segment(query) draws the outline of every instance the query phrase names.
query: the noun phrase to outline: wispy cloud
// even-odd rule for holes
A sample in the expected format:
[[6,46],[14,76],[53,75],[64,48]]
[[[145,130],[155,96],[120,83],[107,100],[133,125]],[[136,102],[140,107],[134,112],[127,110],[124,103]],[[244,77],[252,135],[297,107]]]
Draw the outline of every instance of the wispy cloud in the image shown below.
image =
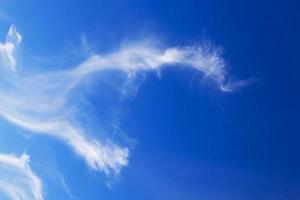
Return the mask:
[[63,189],[66,193],[70,199],[76,199],[76,198],[72,192],[71,191],[65,180],[63,176],[61,176],[60,179],[60,183]]
[[4,43],[0,43],[0,54],[2,59],[1,60],[4,66],[8,67],[12,70],[14,71],[16,70],[16,66],[15,53],[16,48],[21,41],[22,39],[21,35],[17,32],[15,27],[13,24],[9,29],[8,33],[7,34],[6,42]]
[[176,67],[180,66],[188,68],[192,68],[203,73],[205,77],[208,77],[215,81],[221,90],[225,91],[229,91],[233,90],[232,83],[226,80],[226,76],[227,74],[224,61],[221,55],[221,50],[208,44],[196,46],[177,47],[167,48],[162,47],[155,42],[153,44],[148,41],[143,41],[122,46],[117,52],[104,55],[93,55],[74,69],[69,71],[69,75],[79,78],[91,74],[95,72],[111,70],[118,70],[130,75],[137,72],[146,71],[160,70],[165,67]]
[[29,155],[25,154],[19,157],[14,155],[10,155],[0,154],[0,190],[13,200],[26,200],[30,199],[35,200],[42,200],[43,198],[42,187],[42,183],[38,176],[33,172],[29,164],[30,160]]
[[[164,48],[159,45],[154,45],[147,42],[141,42],[123,46],[117,51],[103,55],[95,54],[91,56],[78,65],[70,69],[40,74],[30,74],[19,70],[14,55],[14,51],[16,47],[21,41],[21,36],[17,31],[13,25],[9,30],[6,42],[0,44],[1,61],[0,90],[0,116],[13,124],[27,130],[32,133],[49,135],[60,139],[72,147],[75,153],[84,159],[90,168],[101,171],[107,175],[118,174],[122,167],[128,165],[129,147],[123,147],[106,138],[92,137],[89,129],[76,118],[76,113],[80,113],[88,118],[89,114],[73,95],[82,90],[84,81],[91,77],[108,71],[112,71],[124,75],[125,79],[120,84],[124,84],[133,77],[137,75],[141,72],[158,71],[165,67],[176,67],[180,66],[193,69],[204,74],[204,76],[214,81],[219,88],[224,91],[230,91],[234,89],[235,85],[226,80],[227,73],[224,62],[218,49],[208,45],[198,46]],[[92,130],[96,136],[99,130]],[[122,85],[116,87],[122,87]]]

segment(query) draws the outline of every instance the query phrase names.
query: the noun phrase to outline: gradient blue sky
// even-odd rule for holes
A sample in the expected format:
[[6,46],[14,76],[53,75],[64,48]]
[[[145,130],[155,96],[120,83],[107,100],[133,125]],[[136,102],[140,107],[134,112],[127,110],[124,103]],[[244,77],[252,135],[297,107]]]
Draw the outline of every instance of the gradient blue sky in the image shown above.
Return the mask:
[[[142,46],[146,40],[145,50],[153,47],[147,43],[159,43],[154,49],[160,51],[173,47],[198,46],[211,49],[202,59],[220,58],[227,72],[217,71],[204,77],[205,68],[195,66],[185,59],[170,66],[153,70],[139,71],[128,81],[118,72],[119,68],[97,73],[77,88],[68,101],[75,102],[69,107],[79,106],[76,121],[89,133],[87,137],[95,138],[104,143],[114,144],[129,150],[128,163],[116,165],[121,168],[119,174],[110,168],[113,174],[107,174],[101,167],[93,168],[81,154],[65,143],[61,136],[52,137],[51,133],[37,134],[5,118],[1,112],[6,112],[12,115],[19,112],[10,107],[0,108],[0,162],[0,192],[4,181],[27,191],[31,188],[26,181],[33,174],[41,180],[43,199],[49,200],[70,199],[95,200],[99,199],[158,200],[295,200],[300,198],[300,130],[299,125],[300,103],[300,64],[299,57],[300,35],[300,23],[299,3],[290,1],[267,0],[263,1],[181,0],[126,0],[122,1],[96,0],[47,0],[43,1],[33,0],[22,1],[12,0],[1,0],[0,5],[0,41],[4,44],[8,29],[13,23],[22,37],[22,41],[16,52],[17,68],[21,75],[28,75],[70,70],[89,60],[92,55],[99,54],[106,58],[115,52],[130,49],[132,43],[134,48]],[[27,89],[18,88],[24,92],[17,96],[1,79],[0,84],[1,97],[7,93],[16,98],[26,94]],[[13,165],[17,162],[7,162],[14,158],[29,166],[10,170],[6,166]],[[54,82],[46,83],[48,88],[57,81],[67,85],[68,80],[50,79]],[[43,96],[35,96],[35,91],[30,91],[28,101],[33,101]],[[232,87],[233,91],[224,91],[219,87],[224,84]],[[6,199],[9,192],[3,189],[0,199]],[[22,158],[22,154],[30,155],[30,161]],[[6,77],[6,71],[1,70],[1,78]],[[44,123],[49,124],[49,118],[43,116]],[[2,62],[0,68],[5,68],[6,62]],[[38,84],[32,88],[46,87]],[[179,49],[186,54],[186,48]],[[220,76],[227,75],[224,81]]]

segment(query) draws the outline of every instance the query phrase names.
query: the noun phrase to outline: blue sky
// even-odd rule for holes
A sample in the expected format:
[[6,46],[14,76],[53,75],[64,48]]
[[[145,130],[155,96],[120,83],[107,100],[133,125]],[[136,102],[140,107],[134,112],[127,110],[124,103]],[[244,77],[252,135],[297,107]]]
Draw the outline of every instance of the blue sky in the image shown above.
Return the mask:
[[299,122],[300,87],[298,49],[300,45],[300,37],[298,3],[290,1],[234,1],[208,0],[123,1],[91,0],[80,1],[38,0],[18,1],[14,0],[2,0],[0,4],[0,199],[42,200],[57,199],[88,199],[173,200],[177,199],[198,200],[265,200],[298,199],[300,195]]

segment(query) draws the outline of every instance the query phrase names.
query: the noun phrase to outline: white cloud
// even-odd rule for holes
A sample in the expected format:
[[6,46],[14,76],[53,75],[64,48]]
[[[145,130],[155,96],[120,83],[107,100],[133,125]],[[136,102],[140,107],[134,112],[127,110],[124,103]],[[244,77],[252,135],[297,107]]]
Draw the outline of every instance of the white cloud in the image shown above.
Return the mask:
[[123,46],[119,51],[106,55],[96,55],[92,56],[76,68],[70,71],[70,75],[80,77],[87,75],[94,72],[108,70],[120,70],[127,73],[132,73],[140,71],[160,70],[162,68],[167,66],[171,67],[175,67],[179,65],[194,69],[201,72],[206,76],[211,78],[217,83],[221,90],[225,89],[231,90],[230,84],[226,83],[226,71],[224,61],[220,54],[220,50],[208,45],[184,47],[162,48],[157,45],[152,45],[148,42],[144,42]]
[[26,200],[30,199],[35,200],[43,200],[42,185],[41,181],[39,178],[32,170],[29,164],[30,160],[29,155],[25,154],[19,157],[14,155],[10,155],[0,154],[0,191],[6,195],[13,200]]
[[[183,66],[201,72],[207,77],[211,78],[219,87],[222,91],[232,91],[233,85],[226,83],[226,74],[225,65],[219,50],[207,45],[201,46],[184,47],[162,48],[157,45],[152,45],[146,42],[132,44],[123,46],[120,50],[104,55],[93,55],[72,69],[41,74],[29,75],[18,71],[15,57],[13,52],[16,45],[21,42],[21,36],[16,30],[13,25],[8,32],[6,43],[0,43],[0,51],[4,62],[0,69],[3,73],[0,77],[0,116],[13,124],[29,131],[32,133],[50,135],[60,139],[72,147],[75,153],[84,159],[90,168],[101,171],[107,175],[118,174],[122,167],[128,164],[129,149],[116,144],[104,138],[100,139],[93,138],[76,117],[76,113],[80,113],[88,118],[89,114],[73,95],[81,91],[83,82],[92,75],[98,74],[105,71],[115,71],[126,75],[129,80],[132,74],[137,74],[142,71],[159,70],[166,66],[172,67]],[[1,68],[6,68],[8,66],[11,70],[2,71]],[[96,134],[97,135],[98,130],[94,130]]]
[[0,43],[0,54],[2,63],[9,68],[10,68],[10,70],[16,71],[16,62],[14,54],[15,56],[15,51],[18,45],[21,41],[22,40],[22,36],[18,33],[15,26],[13,24],[9,29],[9,30],[7,34],[6,42],[4,43]]

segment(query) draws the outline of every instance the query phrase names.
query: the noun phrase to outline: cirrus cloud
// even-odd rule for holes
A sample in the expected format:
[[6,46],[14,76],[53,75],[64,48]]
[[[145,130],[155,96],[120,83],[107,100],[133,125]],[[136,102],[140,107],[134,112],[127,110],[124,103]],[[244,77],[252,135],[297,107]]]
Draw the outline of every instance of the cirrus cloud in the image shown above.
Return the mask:
[[130,45],[124,45],[117,51],[102,55],[98,54],[93,54],[73,68],[66,70],[47,72],[36,74],[29,74],[19,70],[15,55],[15,51],[22,38],[21,34],[17,32],[15,26],[11,26],[7,35],[6,42],[0,44],[1,64],[0,69],[1,73],[0,80],[0,116],[9,122],[34,134],[42,134],[51,136],[59,139],[69,145],[78,156],[85,160],[88,166],[93,169],[104,173],[107,175],[118,174],[122,168],[128,164],[129,148],[118,144],[110,139],[101,137],[91,137],[98,134],[99,130],[92,130],[93,134],[84,125],[75,115],[80,113],[88,118],[89,115],[83,105],[79,104],[74,95],[84,89],[84,80],[88,79],[92,76],[110,71],[121,74],[125,77],[117,87],[122,87],[130,79],[141,72],[158,71],[165,67],[176,67],[180,66],[193,69],[202,73],[207,77],[214,81],[221,91],[231,91],[237,86],[242,84],[242,82],[235,84],[227,81],[227,73],[224,61],[220,54],[219,49],[207,45],[179,47],[163,48],[159,45],[153,45],[146,42],[133,43]]

